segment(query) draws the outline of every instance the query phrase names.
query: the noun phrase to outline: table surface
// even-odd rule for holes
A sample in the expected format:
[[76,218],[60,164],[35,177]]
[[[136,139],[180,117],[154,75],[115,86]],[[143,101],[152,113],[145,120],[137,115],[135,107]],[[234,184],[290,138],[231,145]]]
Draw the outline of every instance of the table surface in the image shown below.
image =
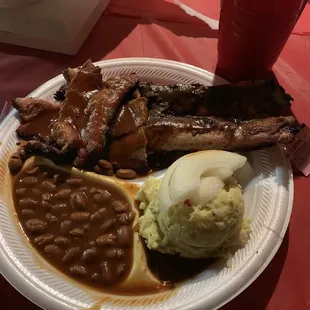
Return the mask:
[[[171,1],[155,0],[112,0],[108,7],[76,56],[69,56],[19,47],[0,44],[0,107],[8,99],[25,96],[42,83],[59,74],[67,67],[79,65],[89,58],[93,61],[125,57],[150,57],[174,60],[191,64],[213,72],[215,68],[217,57],[217,32],[211,29],[200,20],[187,14]],[[310,178],[295,175],[294,207],[289,227],[280,249],[268,267],[256,281],[240,295],[221,309],[226,310],[241,309],[262,310],[299,310],[310,309],[310,257],[309,226],[310,210],[307,199],[310,186]],[[295,99],[292,109],[298,121],[310,125],[310,3],[308,4],[286,45],[273,70],[280,83]],[[0,301],[0,309],[15,309],[36,310],[40,309],[22,296],[0,276],[0,289],[2,297]],[[218,18],[220,0],[184,0],[183,2],[200,12],[213,18]]]

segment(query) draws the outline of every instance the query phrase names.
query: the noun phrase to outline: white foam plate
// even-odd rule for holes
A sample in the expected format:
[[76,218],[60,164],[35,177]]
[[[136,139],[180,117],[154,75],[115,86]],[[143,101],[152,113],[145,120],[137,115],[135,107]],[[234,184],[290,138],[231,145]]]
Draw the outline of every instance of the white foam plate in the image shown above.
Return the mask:
[[[159,309],[163,310],[168,309],[216,309],[225,304],[239,294],[257,278],[267,266],[279,248],[287,228],[291,214],[293,199],[293,185],[292,170],[283,150],[277,146],[264,150],[246,153],[248,164],[239,176],[239,181],[243,187],[245,200],[246,216],[252,220],[252,231],[250,239],[244,248],[235,253],[232,259],[230,268],[214,265],[196,277],[187,281],[167,298],[155,295],[147,297],[130,297],[126,298],[109,296],[97,291],[85,287],[63,275],[43,260],[29,245],[26,239],[22,234],[12,205],[8,203],[10,194],[9,175],[6,161],[17,140],[15,130],[19,124],[16,111],[12,111],[1,125],[0,130],[0,156],[1,160],[0,169],[0,270],[4,277],[18,290],[25,296],[44,309]],[[164,60],[144,58],[127,58],[98,62],[104,78],[122,73],[136,72],[142,81],[152,81],[156,83],[200,83],[208,85],[225,83],[222,79],[216,77],[211,73],[187,64]],[[45,98],[52,100],[54,93],[64,81],[63,76],[58,76],[41,86],[29,95]],[[156,176],[161,177],[165,171],[159,171]],[[135,181],[141,183],[142,179]]]

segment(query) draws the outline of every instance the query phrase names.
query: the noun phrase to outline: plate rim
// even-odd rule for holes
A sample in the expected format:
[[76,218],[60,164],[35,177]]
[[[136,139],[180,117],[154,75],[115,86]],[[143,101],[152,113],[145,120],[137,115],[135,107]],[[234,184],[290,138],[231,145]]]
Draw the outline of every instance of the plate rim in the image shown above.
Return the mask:
[[[270,230],[270,232],[275,244],[272,251],[270,251],[268,256],[257,270],[232,294],[228,293],[228,296],[223,296],[223,301],[211,309],[218,309],[229,302],[237,296],[253,283],[266,268],[274,257],[282,243],[284,237],[287,230],[292,212],[294,195],[294,185],[292,169],[289,159],[284,155],[284,151],[278,146],[279,150],[282,154],[283,161],[286,165],[285,172],[288,176],[288,199],[286,216],[282,226],[281,232],[277,234]],[[21,294],[39,307],[46,309],[59,309],[60,304],[60,300],[56,300],[50,295],[45,294],[39,287],[35,287],[32,283],[29,286],[27,281],[12,262],[6,257],[6,253],[2,251],[2,247],[0,247],[0,268],[2,276]],[[172,69],[188,71],[196,74],[198,73],[211,78],[216,78],[221,83],[226,81],[210,72],[198,67],[184,63],[170,60],[145,57],[130,57],[128,58],[120,58],[95,62],[94,65],[104,66],[104,69],[111,67],[115,67],[126,64],[131,65],[150,65],[155,67],[168,65]],[[59,84],[60,80],[65,80],[60,74],[42,84],[30,93],[27,97],[34,96],[39,92],[41,88]],[[6,117],[0,125],[0,139],[4,138],[9,132],[2,133],[3,129],[11,118],[17,115],[17,111],[12,110]],[[193,309],[203,309],[205,300],[201,298],[192,306],[186,304],[177,308],[186,310],[190,308]],[[65,304],[67,309],[74,309],[69,304]]]

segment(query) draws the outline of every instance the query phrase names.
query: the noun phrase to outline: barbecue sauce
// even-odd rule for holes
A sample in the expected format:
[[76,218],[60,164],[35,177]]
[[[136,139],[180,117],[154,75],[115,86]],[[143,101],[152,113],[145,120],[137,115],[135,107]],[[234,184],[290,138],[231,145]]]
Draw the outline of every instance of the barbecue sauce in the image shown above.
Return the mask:
[[51,128],[53,124],[58,117],[59,111],[57,110],[43,110],[32,120],[22,126],[20,126],[17,130],[18,135],[22,137],[27,137],[28,140],[35,139],[46,141],[50,140],[51,130]]

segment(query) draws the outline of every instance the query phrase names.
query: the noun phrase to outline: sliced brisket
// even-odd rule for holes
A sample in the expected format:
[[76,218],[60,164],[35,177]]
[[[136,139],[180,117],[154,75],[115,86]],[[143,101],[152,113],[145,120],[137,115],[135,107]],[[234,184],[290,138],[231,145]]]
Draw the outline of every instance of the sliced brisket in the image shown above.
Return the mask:
[[36,98],[29,97],[27,98],[18,98],[13,101],[13,107],[19,111],[19,115],[21,123],[16,132],[19,137],[26,140],[30,140],[37,139],[46,142],[50,142],[51,127],[53,123],[58,117],[60,106],[59,104]]
[[59,117],[52,126],[51,134],[52,138],[58,146],[64,149],[77,149],[84,146],[84,144],[80,134],[86,125],[88,120],[88,116],[85,110],[90,99],[99,89],[101,87],[102,81],[101,71],[99,67],[96,67],[88,60],[78,71],[67,86],[66,93],[66,98],[62,105],[59,113]]
[[109,126],[115,114],[117,109],[122,102],[131,92],[136,86],[138,82],[138,77],[134,74],[122,74],[122,75],[110,78],[104,82],[100,91],[92,97],[87,106],[85,112],[88,117],[86,125],[81,134],[84,146],[79,152],[77,158],[74,163],[74,165],[80,167],[85,165],[88,159],[92,159],[99,155],[102,152],[106,142],[106,134]]
[[144,127],[140,127],[137,131],[112,142],[110,146],[109,152],[109,161],[117,168],[128,168],[133,169],[138,171],[147,168],[147,157],[146,153],[147,141],[145,136],[145,132]]
[[132,100],[127,104],[122,105],[119,109],[110,128],[111,137],[114,138],[129,134],[137,131],[139,127],[146,125],[148,117],[147,99],[140,97],[139,98]]

